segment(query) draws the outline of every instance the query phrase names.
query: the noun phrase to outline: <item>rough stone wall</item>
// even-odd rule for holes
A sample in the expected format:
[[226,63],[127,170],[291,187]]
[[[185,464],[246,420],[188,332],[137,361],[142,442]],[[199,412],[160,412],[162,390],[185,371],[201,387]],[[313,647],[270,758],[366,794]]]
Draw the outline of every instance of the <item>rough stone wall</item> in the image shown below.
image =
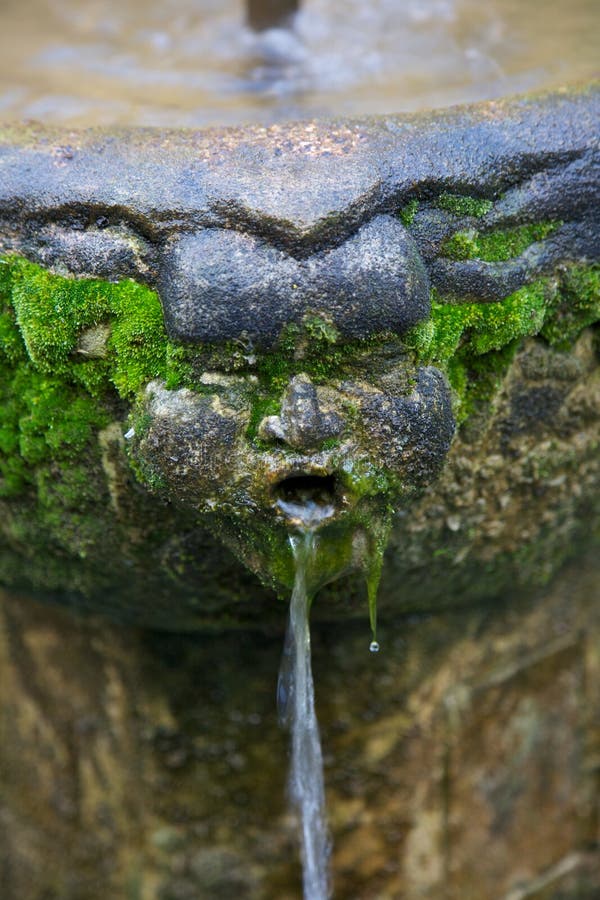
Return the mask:
[[[550,589],[526,602],[500,604],[380,624],[381,654],[368,654],[368,631],[351,623],[314,628],[314,668],[325,758],[327,794],[332,835],[335,898],[351,900],[592,900],[600,890],[600,607],[600,568],[591,561],[565,569]],[[288,900],[301,896],[293,821],[285,806],[286,737],[276,726],[274,689],[282,636],[251,633],[178,636],[123,629],[7,595],[3,597],[0,637],[0,876],[3,900],[95,900],[109,896],[134,900],[212,900],[231,897]]]

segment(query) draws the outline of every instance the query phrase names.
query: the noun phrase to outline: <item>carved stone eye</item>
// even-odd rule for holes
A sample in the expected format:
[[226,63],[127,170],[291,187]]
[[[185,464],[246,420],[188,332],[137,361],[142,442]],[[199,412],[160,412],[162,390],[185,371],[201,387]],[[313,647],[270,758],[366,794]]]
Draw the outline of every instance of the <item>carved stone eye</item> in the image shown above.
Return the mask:
[[387,330],[402,333],[427,316],[429,309],[429,279],[415,243],[399,220],[391,216],[377,215],[339,245],[304,256],[294,256],[255,236],[225,229],[208,229],[174,238],[164,252],[159,283],[168,331],[174,339],[203,342],[231,341],[244,331],[257,346],[272,347],[283,328],[291,323],[299,323],[308,312],[325,315],[344,337],[361,338]]

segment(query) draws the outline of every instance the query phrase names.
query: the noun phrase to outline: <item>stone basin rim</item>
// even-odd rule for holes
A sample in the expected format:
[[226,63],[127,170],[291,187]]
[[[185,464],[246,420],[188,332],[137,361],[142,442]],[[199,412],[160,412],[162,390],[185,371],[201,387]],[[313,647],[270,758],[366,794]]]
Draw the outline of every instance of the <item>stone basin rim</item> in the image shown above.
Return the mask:
[[[275,125],[169,129],[154,127],[66,129],[34,123],[0,125],[0,163],[6,176],[0,186],[0,213],[41,222],[86,211],[98,219],[111,212],[129,222],[151,241],[163,240],[166,232],[194,227],[238,230],[256,236],[300,259],[324,249],[333,249],[354,234],[375,215],[387,213],[420,194],[426,196],[432,181],[444,179],[448,190],[461,188],[484,200],[515,181],[508,162],[502,175],[501,155],[515,159],[520,147],[529,147],[542,118],[554,134],[554,145],[545,155],[542,145],[530,156],[530,173],[549,164],[574,161],[598,142],[592,98],[600,92],[600,79],[555,90],[521,94],[495,100],[415,113],[292,121]],[[295,162],[308,174],[328,175],[327,190],[321,180],[313,195],[307,178],[304,199],[290,196],[288,164]],[[78,198],[69,194],[69,174],[82,166],[90,182]],[[131,187],[115,184],[106,161],[117,154]],[[268,198],[255,183],[266,165],[279,180]],[[486,176],[486,153],[473,142],[472,131],[480,141],[493,141],[486,150],[498,156],[491,179]],[[499,122],[511,121],[523,129],[519,139],[500,135]],[[426,139],[408,159],[402,159],[402,149],[422,133]],[[165,154],[178,175],[172,183],[163,185]],[[569,146],[561,150],[555,134],[561,128],[570,128]],[[449,137],[464,129],[467,144],[457,152]],[[233,186],[227,197],[219,197],[214,187],[229,177]],[[342,168],[350,160],[356,172],[345,184]],[[28,156],[30,166],[28,183],[18,175]],[[19,180],[20,198],[11,193],[11,179]],[[145,154],[144,179],[140,179],[139,153]],[[551,117],[565,114],[568,121],[551,123]],[[462,162],[466,153],[472,156],[468,167]],[[127,199],[137,203],[135,213]],[[101,179],[94,181],[94,167]],[[525,153],[520,164],[527,167]],[[326,141],[334,133],[336,142]]]

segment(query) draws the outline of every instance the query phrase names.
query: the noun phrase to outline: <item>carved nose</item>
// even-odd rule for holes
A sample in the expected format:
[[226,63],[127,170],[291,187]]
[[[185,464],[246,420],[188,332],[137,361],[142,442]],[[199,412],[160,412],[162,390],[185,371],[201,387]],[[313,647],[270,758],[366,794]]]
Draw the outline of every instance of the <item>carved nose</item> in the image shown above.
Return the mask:
[[307,375],[301,374],[291,380],[283,396],[280,416],[271,416],[264,418],[259,427],[259,435],[262,439],[270,441],[283,441],[295,450],[308,451],[319,449],[325,440],[341,434],[344,424],[342,419],[334,412],[323,410],[320,406],[316,387]]

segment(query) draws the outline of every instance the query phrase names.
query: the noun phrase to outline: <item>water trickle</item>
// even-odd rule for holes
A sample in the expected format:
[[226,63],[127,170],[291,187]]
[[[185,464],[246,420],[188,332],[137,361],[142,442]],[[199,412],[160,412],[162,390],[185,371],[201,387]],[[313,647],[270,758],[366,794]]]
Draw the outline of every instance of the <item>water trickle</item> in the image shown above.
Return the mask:
[[[369,615],[372,639],[369,648],[372,653],[379,652],[380,647],[377,637],[377,596],[382,569],[384,552],[390,529],[390,519],[388,515],[382,517],[377,529],[373,526],[373,545],[365,567]],[[380,533],[375,534],[376,530]]]
[[331,476],[323,477],[299,476],[284,479],[277,487],[278,496],[277,501],[277,506],[290,523],[300,527],[303,531],[312,530],[321,526],[324,522],[335,514],[334,493],[334,480]]
[[314,689],[311,666],[311,653],[309,624],[311,572],[314,568],[317,545],[317,538],[313,530],[290,537],[295,563],[295,579],[290,606],[289,620],[279,676],[277,697],[280,722],[291,729],[291,761],[289,781],[290,798],[300,818],[304,894],[305,900],[326,900],[330,896],[328,871],[329,843],[326,819],[323,768],[320,738],[314,703]]
[[[332,477],[293,476],[277,484],[276,505],[287,519],[295,567],[295,577],[277,687],[278,722],[290,730],[292,746],[289,785],[290,799],[299,816],[303,866],[304,900],[327,900],[330,896],[328,863],[330,849],[326,817],[322,754],[314,701],[309,620],[311,602],[317,590],[329,581],[339,577],[352,566],[362,569],[366,581],[372,638],[370,652],[378,652],[376,599],[390,524],[389,512],[382,511],[371,519],[368,532],[363,527],[353,531],[347,524],[342,534],[327,526],[335,510],[336,484]],[[338,568],[331,566],[331,552],[345,545],[358,555],[354,559],[343,552],[337,556]]]

